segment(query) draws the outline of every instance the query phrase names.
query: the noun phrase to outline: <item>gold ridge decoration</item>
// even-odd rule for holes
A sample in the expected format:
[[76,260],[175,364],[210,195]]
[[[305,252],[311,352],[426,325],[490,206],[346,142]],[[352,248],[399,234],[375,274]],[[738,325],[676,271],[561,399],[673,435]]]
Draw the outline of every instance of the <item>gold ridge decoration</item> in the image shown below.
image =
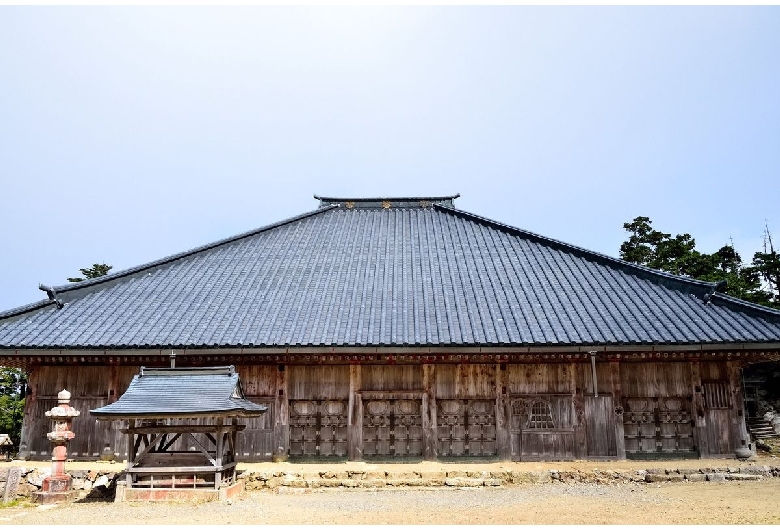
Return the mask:
[[388,209],[392,206],[391,205],[390,201],[385,200],[383,201],[382,202],[382,206],[384,209]]
[[347,209],[351,209],[354,208],[355,203],[353,202],[355,201],[347,201],[345,202],[345,206]]

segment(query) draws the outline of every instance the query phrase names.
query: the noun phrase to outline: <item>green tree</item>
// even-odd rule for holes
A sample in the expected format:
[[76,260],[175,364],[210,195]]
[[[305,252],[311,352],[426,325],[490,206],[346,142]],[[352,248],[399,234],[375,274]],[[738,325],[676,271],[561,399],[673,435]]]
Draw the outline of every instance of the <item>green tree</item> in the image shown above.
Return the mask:
[[760,276],[764,283],[764,289],[767,299],[766,305],[780,309],[780,253],[774,249],[772,237],[768,227],[765,225],[763,252],[755,252],[752,264],[754,268]]
[[16,450],[19,447],[24,410],[27,376],[25,372],[19,369],[7,367],[0,367],[0,432],[9,434]]
[[738,298],[755,303],[775,307],[780,306],[780,294],[778,294],[778,282],[780,282],[780,256],[774,250],[768,228],[766,229],[764,251],[755,255],[751,265],[746,265],[732,243],[724,246],[712,254],[703,253],[695,249],[695,239],[687,233],[674,236],[654,229],[650,218],[640,216],[622,226],[631,236],[620,246],[620,258],[626,261],[674,274],[705,281],[715,282],[726,281],[725,293]]
[[108,273],[113,267],[109,265],[105,264],[98,264],[96,263],[92,265],[92,267],[79,269],[80,271],[85,277],[77,277],[67,278],[67,281],[72,283],[84,281],[86,279],[91,279],[107,275]]

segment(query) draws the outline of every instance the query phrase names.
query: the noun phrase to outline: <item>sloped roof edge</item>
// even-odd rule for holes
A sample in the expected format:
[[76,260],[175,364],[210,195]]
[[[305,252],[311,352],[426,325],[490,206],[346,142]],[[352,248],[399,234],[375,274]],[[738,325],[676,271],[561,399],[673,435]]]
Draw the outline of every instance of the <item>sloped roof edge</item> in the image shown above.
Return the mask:
[[711,299],[714,299],[730,304],[741,306],[747,309],[761,313],[770,315],[774,317],[780,317],[780,311],[772,308],[740,299],[724,293],[714,292]]
[[[53,289],[58,294],[67,293],[89,288],[104,283],[110,282],[162,265],[258,234],[284,225],[338,208],[338,205],[330,205],[295,216],[249,231],[159,259],[154,261],[100,277],[53,287],[39,286],[41,290]],[[24,314],[56,303],[56,300],[45,300],[8,310],[0,313],[0,320]]]
[[18,316],[41,309],[50,305],[55,305],[57,301],[48,299],[35,302],[22,306],[4,311],[0,311],[0,320]]
[[247,417],[261,415],[267,411],[267,406],[251,402],[245,398],[238,373],[233,365],[227,366],[180,368],[147,368],[142,366],[138,374],[134,376],[128,388],[116,401],[105,406],[90,410],[90,414],[100,419],[117,419],[143,417],[180,417],[228,416],[235,415]]
[[713,291],[718,287],[719,283],[693,279],[680,276],[644,266],[635,264],[604,254],[590,250],[555,239],[509,225],[453,207],[436,203],[433,207],[476,222],[538,241],[552,246],[597,260],[610,265],[616,265],[620,268],[630,270],[703,289],[703,295],[710,291],[715,296],[724,301],[736,303],[745,307],[761,311],[776,316],[780,316],[780,311],[756,304],[751,303],[725,294]]

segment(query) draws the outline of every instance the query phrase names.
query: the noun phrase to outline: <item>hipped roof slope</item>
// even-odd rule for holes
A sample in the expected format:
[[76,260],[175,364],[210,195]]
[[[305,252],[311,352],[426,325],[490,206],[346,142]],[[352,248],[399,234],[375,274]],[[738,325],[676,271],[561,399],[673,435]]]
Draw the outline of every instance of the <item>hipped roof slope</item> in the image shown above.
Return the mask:
[[127,390],[116,402],[90,411],[94,417],[106,419],[155,418],[212,417],[258,417],[267,410],[267,406],[257,404],[245,399],[238,374],[233,366],[202,368],[141,368],[140,373],[133,378]]
[[174,348],[336,346],[490,346],[780,343],[780,312],[718,294],[715,284],[682,278],[638,266],[458,210],[450,197],[363,200],[323,198],[317,210],[250,232],[92,281],[46,289],[51,299],[0,314],[0,349]]

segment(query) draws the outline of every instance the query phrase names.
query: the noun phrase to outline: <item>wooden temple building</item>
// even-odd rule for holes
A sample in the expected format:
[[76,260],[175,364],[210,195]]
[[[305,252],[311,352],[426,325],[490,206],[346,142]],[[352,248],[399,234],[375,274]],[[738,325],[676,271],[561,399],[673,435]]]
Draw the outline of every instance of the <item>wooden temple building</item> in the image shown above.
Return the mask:
[[[107,410],[127,389],[140,367],[166,367],[172,354],[178,367],[197,368],[234,365],[247,399],[268,409],[236,435],[235,458],[246,461],[269,460],[275,455],[312,460],[451,460],[466,459],[535,460],[728,457],[750,444],[739,374],[746,364],[780,359],[780,312],[718,293],[718,285],[658,272],[456,209],[453,196],[439,197],[355,199],[319,197],[319,208],[296,217],[104,277],[57,287],[44,287],[46,300],[0,313],[0,363],[30,371],[21,452],[28,459],[48,459],[47,422],[44,416],[63,387],[71,390],[73,406],[81,410]],[[131,461],[136,449],[128,444],[128,420],[96,421],[96,414],[82,414],[74,423],[73,458],[94,459],[106,450]]]

